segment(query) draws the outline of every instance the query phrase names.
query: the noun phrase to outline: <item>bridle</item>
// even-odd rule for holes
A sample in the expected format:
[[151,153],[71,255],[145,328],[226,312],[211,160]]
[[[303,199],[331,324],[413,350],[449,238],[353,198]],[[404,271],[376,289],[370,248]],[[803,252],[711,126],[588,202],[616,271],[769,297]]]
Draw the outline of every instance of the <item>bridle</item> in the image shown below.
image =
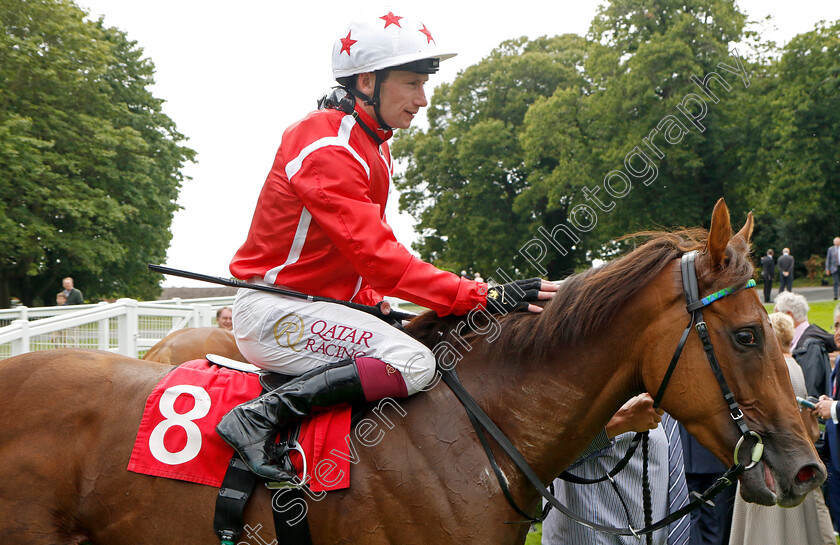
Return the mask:
[[[672,523],[703,504],[710,504],[712,499],[726,487],[734,483],[739,475],[759,462],[763,453],[763,443],[761,437],[747,427],[743,415],[724,377],[714,352],[708,329],[703,317],[702,309],[716,301],[741,290],[755,287],[756,283],[751,279],[746,284],[726,288],[700,299],[695,266],[697,251],[691,251],[682,255],[680,264],[687,311],[690,315],[690,320],[681,337],[654,399],[654,406],[658,408],[691,330],[695,328],[700,338],[709,363],[721,389],[731,416],[741,434],[734,451],[734,464],[711,486],[701,494],[692,491],[693,499],[685,506],[654,523],[648,523],[641,529],[611,527],[585,520],[561,504],[545,486],[518,450],[480,407],[459,381],[454,369],[441,369],[442,378],[465,407],[504,494],[514,510],[527,520],[520,522],[536,522],[544,520],[552,507],[579,523],[595,530],[612,534],[639,536],[651,533]],[[492,437],[512,460],[529,482],[547,502],[540,517],[534,517],[521,509],[514,500],[507,484],[507,479],[496,461],[484,432]],[[744,442],[750,436],[757,441],[751,448],[749,464],[745,466],[739,462],[739,452]]]
[[[681,271],[687,310],[692,317],[683,333],[661,384],[654,399],[654,407],[658,408],[693,324],[699,336],[705,353],[725,399],[732,419],[738,427],[741,434],[734,451],[734,465],[730,470],[740,467],[737,473],[730,476],[733,478],[753,467],[760,461],[763,453],[763,443],[759,434],[747,428],[743,415],[725,379],[715,354],[704,318],[702,309],[716,301],[743,289],[755,288],[756,282],[752,278],[744,285],[725,288],[703,298],[699,299],[699,291],[695,268],[696,250],[683,255],[681,259]],[[739,462],[739,451],[744,441],[750,436],[756,439],[756,443],[752,448],[749,465],[743,467]]]

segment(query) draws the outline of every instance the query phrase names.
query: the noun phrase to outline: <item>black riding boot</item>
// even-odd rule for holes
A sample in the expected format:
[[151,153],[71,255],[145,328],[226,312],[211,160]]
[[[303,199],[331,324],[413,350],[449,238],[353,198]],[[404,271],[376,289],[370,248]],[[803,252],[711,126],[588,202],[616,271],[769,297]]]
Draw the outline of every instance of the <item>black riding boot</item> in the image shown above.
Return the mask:
[[235,449],[253,472],[270,480],[285,481],[292,480],[294,476],[272,464],[271,453],[278,431],[296,420],[309,415],[313,407],[327,407],[344,402],[350,403],[365,399],[355,362],[350,361],[319,368],[298,377],[283,386],[249,402],[237,406],[222,418],[216,429],[220,436]]

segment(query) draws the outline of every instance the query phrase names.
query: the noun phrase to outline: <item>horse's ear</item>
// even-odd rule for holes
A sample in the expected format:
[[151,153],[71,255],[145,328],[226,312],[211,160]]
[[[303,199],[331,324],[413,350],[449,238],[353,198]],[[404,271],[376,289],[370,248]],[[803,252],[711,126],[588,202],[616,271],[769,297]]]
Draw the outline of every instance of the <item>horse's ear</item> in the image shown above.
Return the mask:
[[732,236],[729,211],[723,198],[720,198],[713,209],[711,225],[707,242],[706,250],[710,257],[713,266],[718,267],[723,263],[725,255],[725,251],[729,241]]
[[754,226],[754,221],[753,217],[752,212],[749,212],[745,223],[741,230],[737,234],[736,236],[741,236],[749,246]]

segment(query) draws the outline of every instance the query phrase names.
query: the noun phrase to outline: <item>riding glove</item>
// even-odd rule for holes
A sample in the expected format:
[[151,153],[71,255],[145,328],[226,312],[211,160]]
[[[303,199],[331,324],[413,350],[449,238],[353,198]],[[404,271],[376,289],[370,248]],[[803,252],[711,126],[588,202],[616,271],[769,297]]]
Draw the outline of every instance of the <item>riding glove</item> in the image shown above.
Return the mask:
[[486,308],[492,313],[506,314],[511,311],[527,309],[529,303],[537,300],[542,282],[541,278],[530,278],[516,281],[488,288]]

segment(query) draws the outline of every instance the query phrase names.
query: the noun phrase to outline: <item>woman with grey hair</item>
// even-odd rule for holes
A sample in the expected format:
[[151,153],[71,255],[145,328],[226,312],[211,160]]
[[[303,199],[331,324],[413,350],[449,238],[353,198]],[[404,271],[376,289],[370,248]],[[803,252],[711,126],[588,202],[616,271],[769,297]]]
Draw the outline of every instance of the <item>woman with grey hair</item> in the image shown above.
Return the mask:
[[794,324],[794,334],[791,349],[792,353],[799,346],[803,345],[806,340],[811,338],[818,339],[824,344],[827,352],[835,352],[837,349],[833,336],[815,324],[810,324],[808,320],[809,304],[803,295],[786,292],[779,295],[776,300],[774,311],[786,314],[793,318]]
[[806,299],[803,295],[790,292],[784,292],[778,295],[775,303],[774,312],[782,313],[790,315],[794,319],[794,325],[808,319],[807,318],[810,307]]

